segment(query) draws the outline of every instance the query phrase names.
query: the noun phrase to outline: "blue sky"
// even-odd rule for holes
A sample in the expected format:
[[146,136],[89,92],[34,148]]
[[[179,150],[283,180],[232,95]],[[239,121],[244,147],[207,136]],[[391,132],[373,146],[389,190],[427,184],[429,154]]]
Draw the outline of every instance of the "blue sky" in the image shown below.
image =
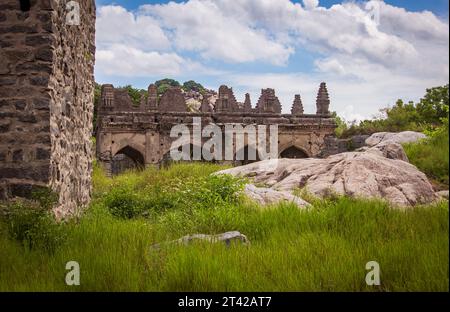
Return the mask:
[[249,92],[254,106],[262,88],[274,87],[282,103],[284,112],[289,112],[295,94],[301,93],[306,112],[314,113],[314,98],[320,81],[327,81],[332,101],[331,108],[348,120],[374,117],[381,108],[394,103],[396,99],[418,100],[427,87],[448,83],[448,1],[441,0],[427,1],[374,1],[369,8],[366,1],[350,2],[318,0],[291,1],[287,0],[193,0],[176,2],[145,0],[97,0],[97,35],[96,80],[100,83],[112,83],[116,86],[130,84],[144,89],[153,81],[167,77],[183,81],[192,79],[216,90],[222,83],[233,87],[238,100],[243,101],[244,93]]

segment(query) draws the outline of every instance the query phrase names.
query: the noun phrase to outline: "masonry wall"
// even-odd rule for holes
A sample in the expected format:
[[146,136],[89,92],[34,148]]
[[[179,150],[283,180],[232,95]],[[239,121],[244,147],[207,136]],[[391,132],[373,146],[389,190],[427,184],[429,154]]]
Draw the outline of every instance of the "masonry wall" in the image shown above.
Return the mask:
[[67,12],[66,1],[50,0],[30,0],[30,11],[22,12],[19,0],[1,0],[0,5],[0,198],[10,198],[15,196],[28,197],[35,188],[49,186],[59,194],[59,202],[54,211],[58,217],[65,217],[76,213],[78,208],[89,203],[91,189],[92,152],[91,143],[94,77],[93,71],[95,48],[95,4],[93,0],[78,0],[80,11],[80,25],[66,25]]

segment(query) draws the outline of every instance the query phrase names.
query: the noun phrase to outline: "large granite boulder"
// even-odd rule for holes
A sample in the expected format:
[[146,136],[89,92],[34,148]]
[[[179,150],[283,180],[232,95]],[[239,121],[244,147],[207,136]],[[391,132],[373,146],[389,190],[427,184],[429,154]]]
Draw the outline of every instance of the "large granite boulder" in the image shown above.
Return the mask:
[[393,159],[402,160],[408,162],[408,158],[401,144],[414,142],[427,137],[422,133],[410,131],[398,132],[400,133],[383,132],[375,133],[368,137],[365,142],[367,146],[360,149],[359,151],[364,151],[377,154],[386,158]]
[[384,199],[396,206],[412,206],[418,204],[427,204],[437,199],[432,187],[426,176],[413,165],[402,160],[386,158],[379,153],[369,152],[349,152],[334,155],[324,159],[309,158],[305,159],[275,159],[262,161],[243,166],[220,171],[219,174],[227,174],[252,178],[255,183],[262,183],[276,191],[290,191],[300,188],[304,188],[315,196],[322,197],[332,194],[345,195],[363,198],[375,198]]
[[399,144],[410,143],[418,141],[418,140],[426,138],[425,134],[419,132],[409,131],[398,132],[400,133],[386,132],[381,132],[372,134],[369,138],[365,140],[366,145],[372,147],[384,142],[391,141],[389,142],[394,142]]

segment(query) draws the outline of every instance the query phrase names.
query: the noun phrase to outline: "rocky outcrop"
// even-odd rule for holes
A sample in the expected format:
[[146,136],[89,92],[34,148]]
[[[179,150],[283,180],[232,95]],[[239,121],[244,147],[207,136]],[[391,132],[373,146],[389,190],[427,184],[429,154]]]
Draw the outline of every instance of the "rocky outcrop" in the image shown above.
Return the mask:
[[379,155],[391,159],[395,159],[402,160],[408,162],[408,158],[401,144],[415,142],[422,139],[427,137],[422,133],[410,131],[398,132],[400,133],[383,132],[375,133],[368,137],[365,142],[367,146],[360,149],[359,151],[365,151],[378,154]]
[[257,187],[252,184],[247,184],[245,187],[244,192],[249,198],[264,206],[266,205],[279,203],[282,202],[294,203],[300,208],[305,208],[311,205],[305,201],[297,196],[293,195],[288,191],[278,191],[274,189],[270,188]]
[[179,239],[171,241],[161,244],[156,244],[150,247],[154,249],[158,249],[162,247],[162,245],[175,244],[184,245],[188,245],[194,242],[203,241],[214,243],[223,243],[227,246],[229,246],[233,243],[240,243],[244,245],[250,244],[250,242],[246,236],[237,231],[232,231],[219,234],[215,235],[199,234],[188,235],[184,236]]
[[442,191],[436,192],[436,194],[439,198],[448,200],[449,198],[449,190],[446,190]]
[[409,131],[404,131],[399,133],[387,132],[381,132],[372,134],[369,138],[367,138],[365,142],[367,146],[372,147],[377,145],[381,143],[390,142],[394,142],[399,144],[410,143],[418,141],[418,140],[426,138],[425,134],[419,132]]
[[380,153],[368,152],[348,152],[331,156],[325,159],[279,159],[267,160],[225,170],[219,172],[219,174],[228,174],[253,178],[255,183],[262,183],[274,190],[281,191],[290,191],[300,188],[304,188],[310,193],[319,197],[324,197],[331,194],[346,195],[361,198],[375,198],[384,199],[396,206],[410,206],[429,203],[437,198],[431,185],[424,174],[414,166],[405,161],[383,157]]

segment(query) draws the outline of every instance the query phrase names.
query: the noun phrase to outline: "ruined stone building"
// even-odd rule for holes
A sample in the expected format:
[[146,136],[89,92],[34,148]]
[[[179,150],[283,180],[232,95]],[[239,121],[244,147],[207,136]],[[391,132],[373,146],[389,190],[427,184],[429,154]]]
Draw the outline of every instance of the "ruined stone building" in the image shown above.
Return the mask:
[[58,203],[54,210],[58,217],[75,214],[78,208],[84,206],[89,202],[91,194],[91,175],[93,154],[91,144],[94,80],[93,75],[95,48],[95,0],[77,0],[80,15],[75,16],[70,12],[76,8],[66,6],[69,1],[45,0],[0,0],[0,7],[0,198],[8,198],[16,196],[29,197],[34,189],[50,187],[58,196]]
[[[117,89],[108,83],[102,86],[101,99],[98,109],[97,127],[96,131],[97,155],[100,162],[108,172],[113,174],[130,167],[142,167],[150,165],[158,165],[170,159],[170,149],[174,138],[170,137],[170,132],[173,126],[180,124],[192,125],[195,117],[201,117],[202,127],[211,124],[219,125],[222,129],[228,124],[253,125],[278,125],[278,145],[279,157],[294,158],[319,157],[327,154],[327,138],[333,137],[336,124],[329,111],[330,101],[325,83],[321,83],[317,98],[317,114],[304,114],[303,105],[300,95],[296,95],[293,102],[291,114],[281,114],[281,104],[273,89],[263,89],[254,109],[247,93],[242,104],[238,103],[231,88],[223,85],[219,87],[217,99],[213,106],[205,97],[202,101],[199,112],[188,112],[184,97],[180,88],[175,87],[169,88],[159,99],[156,86],[151,84],[148,88],[148,96],[142,96],[139,105],[134,105],[126,89]],[[246,163],[247,159],[240,159],[234,158],[234,164]],[[244,150],[247,156],[250,146],[246,145]],[[191,141],[191,146],[196,143]]]

